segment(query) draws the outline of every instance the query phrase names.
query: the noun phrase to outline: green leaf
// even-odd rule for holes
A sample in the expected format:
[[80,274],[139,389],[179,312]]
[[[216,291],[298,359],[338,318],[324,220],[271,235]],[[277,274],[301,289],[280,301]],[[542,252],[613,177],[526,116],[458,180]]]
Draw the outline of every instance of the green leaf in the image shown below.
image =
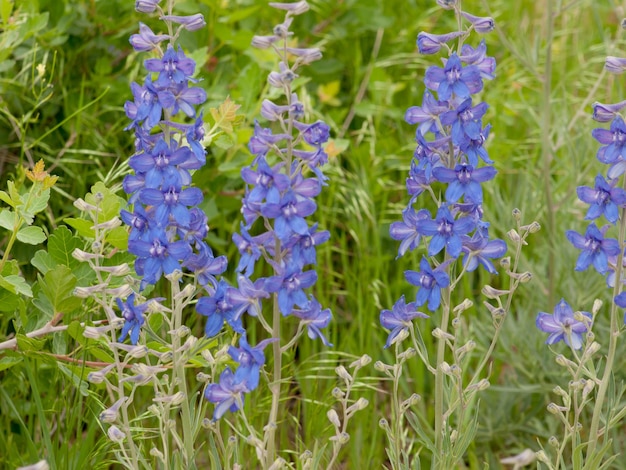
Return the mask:
[[3,24],[8,24],[10,16],[11,16],[13,5],[13,0],[0,0],[0,15],[2,19]]
[[0,200],[4,201],[7,204],[13,207],[15,207],[15,203],[5,191],[0,191]]
[[38,250],[35,254],[31,260],[31,264],[39,270],[42,274],[46,274],[49,270],[54,268],[58,264],[52,257],[49,253],[44,250]]
[[222,133],[215,139],[214,139],[212,143],[219,148],[223,149],[227,149],[231,148],[234,144],[233,140],[228,134]]
[[6,276],[0,276],[0,287],[2,287],[14,294],[20,294],[29,297],[33,296],[31,287],[26,282],[21,276],[17,275],[10,275]]
[[8,260],[3,267],[1,273],[0,271],[0,275],[4,276],[13,275],[19,274],[19,265],[17,260]]
[[66,223],[77,231],[83,237],[92,239],[95,238],[95,233],[93,229],[93,222],[83,219],[71,218],[67,218],[63,220]]
[[22,298],[14,293],[8,290],[2,289],[0,287],[0,312],[14,312],[19,309],[23,302]]
[[0,371],[5,370],[13,366],[18,364],[23,361],[23,357],[21,356],[6,356],[1,359],[0,360]]
[[126,251],[128,247],[128,233],[126,227],[118,227],[108,232],[105,238],[106,242],[111,244],[114,247]]
[[7,209],[3,209],[0,213],[0,226],[3,227],[12,233],[18,221],[18,217],[16,213],[12,211]]
[[55,314],[59,312],[70,312],[80,307],[82,299],[78,298],[73,295],[73,291],[76,284],[76,278],[68,266],[59,265],[47,272],[40,281],[40,285],[42,292],[50,302],[53,308]]
[[38,194],[34,194],[31,196],[27,210],[25,211],[28,215],[33,216],[38,213],[44,210],[48,207],[48,203],[50,198],[50,189],[45,189]]
[[[68,228],[64,226],[59,226],[50,236],[48,242],[48,252],[52,259],[59,264],[64,265],[71,268],[80,264],[80,262],[71,256],[74,249],[83,247],[83,243],[79,238],[74,236]],[[79,221],[83,219],[75,219]],[[90,222],[84,221],[90,224]]]
[[17,343],[18,345],[18,349],[23,352],[31,351],[36,352],[40,351],[44,348],[45,340],[41,340],[33,338],[30,338],[23,334],[19,333],[16,336]]
[[20,229],[17,233],[17,239],[22,242],[32,245],[37,245],[43,243],[46,239],[46,235],[40,227],[36,226],[30,226]]
[[14,202],[15,206],[19,205],[23,203],[21,196],[15,185],[12,180],[7,182],[7,187],[9,191],[9,195],[10,197]]

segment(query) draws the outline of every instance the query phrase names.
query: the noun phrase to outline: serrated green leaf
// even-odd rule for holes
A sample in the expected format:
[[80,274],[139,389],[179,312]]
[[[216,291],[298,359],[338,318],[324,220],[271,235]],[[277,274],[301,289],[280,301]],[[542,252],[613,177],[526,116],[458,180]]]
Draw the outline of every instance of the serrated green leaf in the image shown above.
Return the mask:
[[22,297],[16,295],[8,290],[0,288],[0,312],[14,312],[19,309],[23,302]]
[[12,211],[7,209],[3,209],[0,213],[0,226],[12,232],[14,229],[18,221],[18,217],[16,213]]
[[14,294],[20,294],[29,297],[33,296],[31,287],[26,282],[21,276],[17,275],[10,275],[6,276],[0,276],[0,287],[2,287]]
[[43,276],[43,280],[40,276],[39,284],[43,294],[50,302],[55,313],[62,312],[66,313],[74,310],[80,307],[82,300],[73,295],[73,291],[76,284],[76,278],[68,266],[58,265]]
[[35,254],[31,260],[31,264],[39,270],[41,274],[46,274],[49,270],[54,268],[58,264],[52,257],[49,253],[44,250],[38,250]]
[[20,229],[17,233],[17,239],[22,242],[32,245],[37,245],[43,243],[46,239],[46,235],[40,227],[36,226],[30,226]]
[[5,276],[18,274],[19,272],[19,265],[17,261],[18,260],[8,260],[3,267],[1,273],[0,271],[0,275]]
[[228,134],[222,133],[215,139],[214,139],[212,143],[219,148],[223,149],[227,149],[231,148],[234,144],[233,140]]
[[[59,226],[50,236],[48,242],[48,252],[52,259],[59,264],[64,265],[71,268],[81,263],[72,256],[74,249],[83,247],[82,241],[77,237],[73,236],[70,230],[64,226]],[[79,221],[83,219],[75,219]]]
[[63,221],[73,228],[82,236],[86,238],[95,238],[95,233],[93,229],[93,222],[83,219],[71,218],[67,218]]
[[23,361],[23,357],[21,356],[6,356],[1,359],[0,360],[0,371],[2,371],[14,366],[18,364]]
[[8,181],[7,183],[7,187],[9,191],[9,195],[10,197],[14,202],[16,206],[22,204],[23,202],[20,194],[15,185],[12,181]]

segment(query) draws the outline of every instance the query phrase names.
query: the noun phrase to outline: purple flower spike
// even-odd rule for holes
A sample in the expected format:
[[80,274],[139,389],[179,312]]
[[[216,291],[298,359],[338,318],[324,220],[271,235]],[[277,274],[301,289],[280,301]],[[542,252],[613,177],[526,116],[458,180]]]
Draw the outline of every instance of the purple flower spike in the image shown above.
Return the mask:
[[436,121],[440,115],[448,111],[449,107],[447,103],[443,102],[437,101],[429,91],[425,91],[423,97],[422,106],[413,106],[407,109],[405,116],[405,120],[407,123],[412,125],[420,123],[418,130],[422,136],[433,129],[436,129]]
[[481,139],[481,134],[482,126],[481,119],[486,112],[489,106],[483,102],[474,107],[471,106],[472,102],[470,97],[461,103],[458,107],[441,115],[441,124],[452,126],[451,136],[454,143],[458,145],[463,145],[470,139],[477,140]]
[[308,233],[308,224],[304,218],[314,213],[317,207],[314,201],[309,199],[298,200],[293,191],[287,191],[280,201],[268,201],[261,209],[262,216],[275,219],[274,229],[279,239],[286,242],[293,233],[304,235]]
[[417,232],[424,236],[432,236],[428,248],[428,256],[436,256],[445,246],[451,258],[458,258],[461,252],[462,245],[460,236],[470,232],[475,228],[476,222],[470,217],[461,217],[455,221],[448,208],[444,205],[439,208],[435,219],[424,219],[417,227]]
[[403,330],[407,330],[412,327],[412,320],[415,318],[430,318],[427,314],[417,311],[417,306],[415,302],[406,304],[404,294],[394,305],[392,310],[382,310],[380,314],[380,323],[385,328],[391,330],[384,347],[387,348],[391,345],[393,341]]
[[574,318],[574,313],[568,303],[563,298],[555,307],[554,313],[550,314],[543,312],[539,313],[536,320],[536,326],[542,331],[550,334],[545,343],[551,345],[563,340],[569,346],[575,349],[579,349],[582,347],[583,339],[582,335],[587,332],[592,319],[591,313],[585,312],[580,312],[589,319],[589,323],[583,321],[579,321]]
[[427,260],[424,256],[420,262],[420,271],[405,271],[405,276],[408,282],[419,287],[416,299],[416,306],[419,307],[427,303],[429,311],[435,311],[439,308],[441,300],[441,289],[450,286],[450,279],[448,275],[445,271],[446,266],[451,262],[443,263],[433,270]]
[[601,274],[605,274],[608,269],[608,257],[618,255],[620,251],[618,240],[612,239],[605,239],[604,234],[608,228],[608,225],[599,230],[595,224],[590,224],[587,229],[584,237],[578,233],[572,230],[567,231],[566,235],[569,241],[578,249],[582,251],[578,258],[575,271],[583,271],[593,264],[594,268]]
[[617,180],[613,180],[608,182],[599,174],[595,180],[595,188],[583,186],[577,188],[577,193],[580,200],[590,205],[589,209],[586,215],[585,219],[592,220],[604,215],[609,222],[615,224],[619,217],[619,207],[626,205],[626,193],[623,189],[615,187]]
[[317,280],[317,273],[311,270],[303,272],[301,267],[292,262],[285,268],[283,268],[284,274],[267,278],[266,283],[266,287],[269,292],[277,292],[280,311],[285,316],[290,315],[294,306],[297,305],[302,308],[306,308],[308,304],[308,299],[303,289],[313,286]]
[[467,44],[463,45],[460,56],[459,57],[464,64],[469,65],[474,65],[479,69],[481,78],[489,80],[493,80],[496,66],[495,58],[486,55],[487,50],[484,38],[480,43],[478,47],[474,48]]

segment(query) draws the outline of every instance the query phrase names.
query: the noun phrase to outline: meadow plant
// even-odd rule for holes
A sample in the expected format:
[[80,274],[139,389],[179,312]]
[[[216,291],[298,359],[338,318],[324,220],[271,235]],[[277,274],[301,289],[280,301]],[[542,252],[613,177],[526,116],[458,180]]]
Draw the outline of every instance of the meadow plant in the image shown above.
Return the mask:
[[[448,53],[441,66],[431,66],[426,70],[424,81],[426,88],[421,106],[412,106],[406,111],[405,120],[410,124],[417,124],[416,137],[417,143],[406,184],[410,198],[401,222],[391,223],[390,236],[400,242],[398,258],[412,251],[424,252],[419,261],[419,270],[405,270],[406,280],[418,289],[414,300],[407,302],[404,294],[390,310],[380,312],[381,325],[391,331],[384,348],[394,348],[395,362],[389,365],[379,361],[375,366],[392,380],[392,417],[379,422],[388,437],[387,453],[394,469],[420,467],[420,446],[428,452],[432,468],[447,469],[455,467],[463,458],[476,433],[478,420],[477,393],[490,386],[489,373],[484,372],[511,307],[512,296],[520,284],[532,280],[529,272],[517,272],[520,253],[528,235],[539,230],[539,224],[521,225],[521,211],[512,211],[517,227],[508,233],[514,251],[513,260],[504,257],[507,251],[506,242],[490,237],[489,223],[484,216],[484,193],[482,185],[495,177],[497,172],[485,147],[491,127],[482,121],[489,107],[486,102],[476,102],[485,82],[495,77],[495,58],[488,56],[484,39],[475,47],[465,43],[473,31],[483,34],[494,30],[493,18],[478,17],[461,10],[459,1],[437,1],[442,8],[454,11],[459,30],[445,34],[418,33],[417,44],[420,54],[435,54],[443,50]],[[461,280],[479,268],[492,275],[498,274],[494,261],[498,258],[509,279],[508,285],[497,288],[487,285],[481,292],[488,299],[481,310],[490,314],[494,331],[489,346],[483,349],[472,337],[468,323],[483,319],[470,317],[469,311],[475,302],[471,299],[456,299],[454,293]],[[434,431],[428,420],[428,414],[415,412],[420,402],[419,394],[403,395],[400,388],[400,380],[408,361],[418,356],[434,379]],[[429,316],[436,326],[431,333],[437,339],[436,359],[430,358],[419,325]],[[405,431],[406,418],[415,432],[415,438]],[[403,348],[402,343],[410,338],[411,346]]]
[[[254,157],[251,164],[242,169],[241,176],[246,185],[241,211],[244,219],[233,239],[240,254],[238,266],[238,289],[221,281],[213,297],[200,299],[197,306],[198,312],[208,317],[206,332],[208,337],[217,334],[225,323],[241,335],[239,348],[230,347],[229,355],[239,365],[234,374],[228,367],[221,373],[219,382],[210,384],[206,391],[207,399],[216,404],[212,419],[219,420],[227,410],[240,413],[245,435],[233,428],[253,446],[262,468],[279,468],[286,460],[279,454],[277,428],[286,418],[280,411],[285,398],[283,357],[293,351],[304,333],[311,339],[318,339],[326,346],[331,346],[323,331],[329,324],[332,317],[330,309],[324,308],[310,291],[318,279],[316,247],[329,240],[330,234],[325,230],[318,230],[318,224],[307,220],[318,210],[314,199],[328,180],[321,168],[329,161],[325,148],[330,136],[330,127],[323,121],[305,122],[307,113],[296,91],[296,82],[300,68],[322,58],[321,51],[317,47],[300,48],[293,44],[291,25],[296,16],[309,10],[306,0],[292,3],[269,3],[272,7],[285,12],[284,21],[274,27],[271,35],[253,36],[252,47],[273,50],[278,59],[278,69],[269,73],[267,83],[282,95],[282,103],[265,99],[261,106],[261,116],[274,127],[263,127],[257,120],[248,147]],[[368,363],[369,359],[363,358],[352,364],[352,375],[341,365],[336,372],[345,383],[345,392],[338,388],[334,394],[343,409],[342,420],[334,409],[329,410],[329,419],[335,430],[329,468],[337,458],[339,450],[350,439],[345,428],[352,415],[368,403],[362,399],[350,404],[350,393],[356,371]],[[271,399],[269,414],[262,432],[256,431],[246,417],[243,407],[244,395],[258,387],[260,369],[265,363],[264,349],[270,345],[273,371],[268,383]],[[244,313],[257,319],[268,337],[252,348],[247,342],[242,319]],[[300,458],[311,466],[320,456],[304,453]],[[261,259],[272,274],[264,277],[258,276]]]
[[[601,144],[595,156],[605,167],[605,171],[596,176],[592,186],[579,186],[576,192],[580,201],[588,206],[585,219],[591,221],[583,233],[572,230],[566,231],[566,237],[573,246],[580,251],[574,270],[580,273],[592,269],[606,278],[611,300],[607,303],[596,298],[591,312],[576,311],[563,299],[555,306],[553,314],[541,312],[537,315],[536,324],[539,330],[549,334],[545,344],[553,346],[557,364],[563,367],[571,378],[566,389],[556,385],[553,391],[558,401],[549,403],[547,410],[558,418],[564,428],[561,437],[550,436],[548,448],[542,448],[536,455],[537,459],[550,469],[572,468],[577,469],[594,469],[607,468],[619,457],[611,451],[614,434],[626,414],[626,407],[623,403],[624,386],[617,384],[615,375],[616,353],[626,316],[622,316],[622,309],[626,308],[626,301],[624,268],[626,243],[626,127],[622,113],[626,101],[613,104],[594,103],[592,119],[601,123],[610,123],[609,128],[597,128],[592,131],[592,137]],[[623,58],[608,56],[604,68],[612,74],[621,74],[625,71]],[[608,320],[608,338],[596,336],[592,330]],[[599,354],[608,341],[606,356]],[[566,353],[557,344],[561,341],[565,344]]]

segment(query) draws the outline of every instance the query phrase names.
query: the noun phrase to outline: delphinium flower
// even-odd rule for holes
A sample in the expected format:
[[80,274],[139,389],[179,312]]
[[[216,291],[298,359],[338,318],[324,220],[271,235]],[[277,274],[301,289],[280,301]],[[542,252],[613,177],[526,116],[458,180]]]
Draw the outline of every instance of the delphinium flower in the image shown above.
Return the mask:
[[[448,53],[441,66],[435,65],[426,68],[422,104],[410,107],[405,114],[406,123],[417,126],[415,136],[416,146],[406,184],[410,199],[403,213],[403,221],[391,223],[390,234],[393,239],[401,241],[398,258],[417,250],[427,253],[421,259],[418,270],[405,270],[406,281],[417,288],[414,301],[407,303],[404,294],[391,310],[383,310],[380,315],[381,326],[391,330],[385,348],[394,342],[396,349],[396,365],[402,364],[408,357],[400,353],[402,339],[411,336],[414,341],[421,335],[412,333],[420,325],[413,325],[412,319],[428,317],[416,310],[425,305],[431,313],[431,317],[439,326],[433,333],[439,340],[436,363],[431,365],[418,343],[413,346],[430,371],[436,375],[435,406],[435,446],[438,454],[433,461],[438,468],[452,468],[457,462],[443,458],[444,434],[444,381],[443,375],[451,366],[444,362],[446,347],[458,340],[449,331],[453,307],[451,294],[461,276],[482,266],[489,274],[497,274],[492,260],[503,257],[508,249],[505,241],[490,238],[489,223],[485,218],[483,185],[493,179],[497,173],[485,147],[491,126],[482,121],[489,111],[488,103],[477,101],[476,95],[482,91],[486,81],[494,78],[495,60],[487,54],[487,47],[484,39],[476,47],[466,43],[472,32],[487,33],[494,28],[493,18],[476,16],[461,10],[460,2],[453,0],[437,0],[438,4],[445,9],[454,11],[460,26],[458,31],[443,34],[419,33],[417,43],[419,52],[425,54]],[[404,439],[400,424],[403,409],[394,410],[395,424],[388,429],[395,465],[410,466],[396,443]],[[401,371],[389,375],[397,382]],[[468,307],[463,305],[453,310],[459,312]],[[396,339],[403,330],[409,333]],[[460,382],[452,387],[465,386]]]
[[[125,178],[123,186],[129,197],[134,209],[122,211],[122,218],[130,227],[128,251],[137,256],[134,269],[142,278],[140,289],[156,284],[161,277],[186,268],[197,275],[198,280],[212,295],[217,289],[216,277],[226,269],[225,257],[215,258],[205,238],[208,231],[206,215],[197,207],[203,200],[201,189],[192,186],[192,172],[202,167],[205,162],[205,152],[200,143],[203,123],[197,108],[206,101],[206,93],[201,87],[193,86],[198,80],[193,77],[196,65],[174,41],[181,29],[194,30],[205,25],[202,15],[178,16],[165,14],[158,1],[138,1],[135,8],[141,12],[158,11],[171,33],[178,24],[177,34],[155,34],[146,24],[140,23],[140,32],[131,36],[130,43],[136,51],[150,53],[156,56],[144,60],[144,66],[147,73],[142,85],[132,82],[133,100],[126,103],[125,110],[131,122],[127,128],[134,130],[136,151],[129,159],[129,165],[133,172]],[[138,338],[137,324],[133,323],[131,341],[135,344]]]
[[[489,107],[486,102],[475,103],[475,95],[483,89],[483,81],[494,78],[495,60],[486,54],[486,45],[483,40],[476,48],[463,43],[472,29],[485,33],[493,28],[493,19],[477,17],[461,10],[456,2],[450,2],[450,9],[454,9],[460,17],[470,21],[470,27],[466,30],[437,35],[423,32],[418,35],[418,50],[424,54],[434,54],[445,48],[449,54],[442,67],[432,66],[426,70],[424,82],[426,86],[422,105],[409,107],[404,118],[410,124],[418,124],[416,135],[417,146],[406,187],[411,198],[403,214],[403,222],[392,223],[390,231],[392,238],[402,241],[398,253],[399,257],[423,246],[430,257],[434,257],[443,251],[448,260],[458,259],[463,253],[467,272],[481,265],[492,274],[496,271],[489,258],[500,258],[506,253],[506,244],[500,240],[490,240],[488,230],[489,224],[483,220],[483,184],[493,179],[497,172],[484,146],[491,127],[481,122]],[[411,270],[406,279],[418,287],[417,306],[423,305],[427,300],[431,311],[437,310],[440,305],[439,289],[448,287],[450,283],[448,273],[450,262],[434,270],[424,257],[420,263],[421,274]],[[423,199],[425,193],[432,194],[436,208],[434,217]],[[441,184],[445,185],[444,199],[435,198]],[[455,50],[451,44],[458,40],[460,49]],[[432,273],[439,273],[437,283]],[[426,276],[434,281],[426,282]],[[445,283],[441,277],[448,276]]]
[[[587,382],[588,390],[583,390],[583,398],[593,387],[597,387],[592,400],[591,426],[584,426],[580,423],[566,424],[565,436],[575,442],[581,439],[578,429],[584,429],[587,443],[581,453],[585,455],[587,466],[594,458],[599,466],[603,461],[602,452],[595,449],[607,444],[606,438],[609,434],[610,425],[606,425],[603,432],[600,427],[605,416],[612,411],[606,409],[615,372],[615,360],[619,337],[624,328],[619,325],[622,320],[626,323],[626,319],[619,310],[626,307],[625,277],[626,217],[626,129],[623,113],[626,101],[613,104],[595,103],[593,107],[593,119],[601,123],[609,123],[609,129],[601,128],[594,129],[591,134],[600,145],[595,157],[606,168],[597,175],[593,186],[581,186],[576,189],[579,200],[588,205],[584,220],[591,220],[584,233],[573,230],[566,231],[566,237],[580,253],[574,267],[574,271],[585,271],[591,266],[605,278],[610,291],[609,318],[604,318],[600,298],[594,303],[593,316],[586,312],[575,312],[563,299],[555,308],[553,316],[540,311],[535,322],[541,331],[551,334],[545,343],[552,344],[562,340],[573,349],[585,348],[582,354],[573,354],[572,360],[563,359],[575,380],[578,370],[592,370],[592,374]],[[607,57],[605,67],[608,72],[619,74],[625,72],[626,59],[615,57]],[[601,321],[607,321],[610,329],[599,343],[592,340],[599,332],[592,332],[591,327]],[[604,345],[608,342],[608,351],[603,353],[598,361],[594,356]],[[555,458],[558,466],[563,455],[559,452]],[[580,415],[582,410],[577,407],[576,416]],[[578,392],[569,392],[569,399]],[[573,436],[569,429],[576,429]]]
[[537,327],[542,331],[550,334],[545,343],[551,345],[563,340],[569,346],[575,349],[580,349],[583,343],[583,339],[582,335],[588,331],[591,324],[592,315],[588,312],[581,312],[581,314],[588,318],[588,322],[577,320],[571,307],[563,298],[555,307],[553,315],[544,312],[540,312],[537,317],[536,322]]
[[[242,327],[241,313],[245,312],[258,319],[274,342],[272,348],[274,379],[272,402],[265,440],[269,449],[273,449],[273,435],[278,414],[280,391],[281,356],[284,352],[282,348],[295,344],[296,337],[281,335],[281,322],[298,319],[300,335],[306,329],[310,338],[318,338],[326,345],[330,344],[321,330],[327,326],[331,318],[330,309],[324,309],[310,291],[317,281],[316,262],[316,247],[329,240],[329,232],[321,229],[311,219],[318,207],[314,199],[328,180],[321,168],[329,160],[325,148],[330,136],[330,127],[322,121],[305,122],[305,111],[294,83],[302,66],[322,57],[318,48],[292,48],[289,40],[293,34],[289,29],[294,17],[309,10],[306,0],[293,3],[269,3],[274,7],[286,12],[284,21],[275,27],[271,35],[254,37],[251,45],[263,49],[273,49],[278,57],[278,69],[268,75],[268,84],[284,93],[282,103],[264,99],[260,113],[268,123],[256,120],[248,147],[252,155],[252,163],[240,172],[246,187],[242,205],[243,222],[239,233],[232,235],[241,257],[236,269],[239,274],[239,288],[218,286],[219,301],[199,300],[198,311],[209,317],[211,335],[216,334],[224,323],[235,329]],[[232,411],[238,406],[228,395],[245,369],[241,364],[234,374],[235,380],[228,374],[222,378],[228,382],[221,388],[211,384],[211,390],[225,390],[214,417],[220,418],[227,403]],[[273,275],[253,279],[259,262],[265,262],[274,271]],[[265,462],[273,462],[272,450],[268,450]],[[249,393],[251,386],[232,393]],[[267,311],[272,312],[270,320],[266,319]],[[265,308],[272,301],[275,308]]]

